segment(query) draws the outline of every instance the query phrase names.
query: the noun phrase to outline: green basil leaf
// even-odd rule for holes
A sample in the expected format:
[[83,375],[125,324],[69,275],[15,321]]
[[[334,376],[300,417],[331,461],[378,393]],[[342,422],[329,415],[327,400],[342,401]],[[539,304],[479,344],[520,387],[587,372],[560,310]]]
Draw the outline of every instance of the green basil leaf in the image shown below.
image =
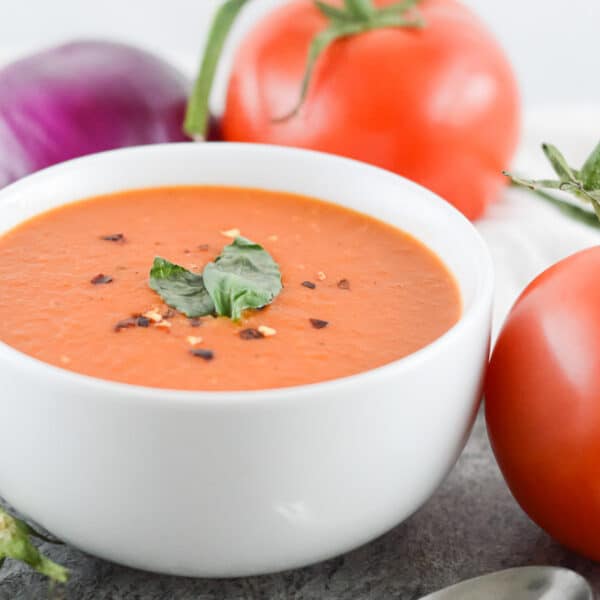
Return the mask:
[[157,256],[151,268],[149,284],[152,289],[158,293],[166,304],[190,317],[201,317],[215,312],[215,306],[203,282],[203,277],[165,259]]
[[34,532],[26,523],[12,516],[0,507],[0,567],[6,557],[21,561],[27,564],[37,571],[58,582],[67,582],[69,575],[68,570],[47,558],[32,544],[30,536]]
[[244,310],[260,308],[270,303],[280,292],[282,288],[280,269],[268,252],[262,246],[242,237],[237,237],[232,244],[225,247],[222,253],[214,262],[207,264],[203,272],[204,284],[214,303],[217,314],[229,317],[234,320],[239,320]]

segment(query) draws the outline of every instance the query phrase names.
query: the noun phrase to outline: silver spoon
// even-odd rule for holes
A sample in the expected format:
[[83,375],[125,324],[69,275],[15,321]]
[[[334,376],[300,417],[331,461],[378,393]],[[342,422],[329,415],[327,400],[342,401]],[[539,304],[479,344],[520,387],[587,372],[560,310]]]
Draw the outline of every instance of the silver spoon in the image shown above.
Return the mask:
[[586,580],[575,572],[568,569],[548,566],[531,566],[515,568],[499,571],[464,581],[425,596],[420,600],[593,600],[594,596],[591,588]]

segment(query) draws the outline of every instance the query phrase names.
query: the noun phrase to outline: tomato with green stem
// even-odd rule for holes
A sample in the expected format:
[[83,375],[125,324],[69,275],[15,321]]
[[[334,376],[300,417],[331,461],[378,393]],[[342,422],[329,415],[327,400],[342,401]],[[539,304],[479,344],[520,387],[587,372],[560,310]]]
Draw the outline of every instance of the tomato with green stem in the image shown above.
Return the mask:
[[[485,406],[487,427],[491,444],[501,470],[515,498],[532,519],[563,544],[595,560],[600,560],[600,285],[597,275],[600,270],[600,245],[577,253],[552,266],[533,281],[516,302],[503,327],[493,352],[485,384]],[[576,202],[587,202],[600,218],[600,144],[594,151],[580,170],[572,168],[554,146],[546,144],[543,148],[557,175],[556,180],[527,180],[514,177],[517,183],[536,190],[549,189],[548,197],[567,213],[578,218],[595,218],[593,212],[553,195],[551,191],[562,190],[571,193]]]
[[[514,77],[505,55],[480,21],[457,0],[345,0],[341,2],[314,0],[290,0],[263,17],[244,38],[235,56],[221,125],[224,140],[292,145],[348,156],[395,171],[434,190],[471,218],[479,217],[505,183],[500,171],[508,166],[517,142],[519,125],[519,99]],[[216,17],[204,59],[210,68],[201,70],[188,110],[187,133],[197,136],[203,133],[207,110],[208,81],[232,18]],[[220,11],[228,17],[242,8],[243,0],[229,0]]]

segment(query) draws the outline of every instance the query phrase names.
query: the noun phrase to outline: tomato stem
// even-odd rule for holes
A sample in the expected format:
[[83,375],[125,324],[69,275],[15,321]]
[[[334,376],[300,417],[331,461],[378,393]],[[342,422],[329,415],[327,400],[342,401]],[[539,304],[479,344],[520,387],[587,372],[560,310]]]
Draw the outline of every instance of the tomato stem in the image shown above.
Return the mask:
[[367,20],[375,13],[375,9],[373,5],[371,0],[344,0],[346,10],[353,18]]
[[600,228],[600,222],[595,213],[568,201],[560,199],[557,197],[540,189],[535,189],[529,188],[529,190],[539,198],[552,205],[561,212],[567,216],[584,224],[596,228]]
[[[334,42],[339,39],[375,29],[398,27],[420,29],[426,24],[418,13],[407,19],[406,13],[413,10],[421,0],[402,0],[378,9],[371,0],[344,0],[342,7],[331,5],[323,0],[313,0],[314,7],[328,20],[328,26],[314,37],[309,46],[305,69],[300,86],[298,100],[285,115],[273,119],[274,122],[284,122],[297,115],[305,100],[316,63],[321,54]],[[226,0],[217,11],[210,28],[201,63],[188,104],[183,128],[186,134],[196,140],[205,140],[209,119],[209,101],[215,75],[224,44],[238,14],[248,0]]]
[[425,26],[425,20],[416,13],[413,18],[407,18],[406,13],[414,9],[421,0],[403,0],[381,8],[376,8],[371,0],[344,0],[343,8],[336,7],[321,0],[313,0],[313,5],[328,19],[328,26],[313,37],[308,50],[305,69],[300,86],[299,95],[295,104],[288,112],[281,116],[273,118],[272,121],[281,123],[289,120],[298,114],[306,98],[316,63],[318,59],[332,43],[340,39],[376,29],[401,27],[419,29]]
[[[533,192],[539,197],[552,204],[562,212],[570,217],[594,227],[600,227],[600,144],[597,145],[586,161],[581,170],[574,169],[568,163],[560,151],[554,145],[543,143],[542,149],[559,179],[530,180],[515,176],[507,172],[503,173],[511,179],[513,184],[525,187]],[[592,206],[593,212],[573,203],[559,198],[542,190],[556,190],[569,193],[577,200],[584,201]]]
[[330,27],[322,31],[313,38],[310,45],[308,54],[306,67],[301,84],[299,97],[295,105],[289,112],[282,116],[273,119],[273,122],[281,122],[286,121],[295,116],[299,111],[306,96],[312,75],[317,59],[328,46],[337,39],[360,32],[364,30],[364,26],[353,22],[344,22],[334,28]]
[[195,140],[205,140],[209,117],[209,105],[210,95],[216,71],[223,47],[232,26],[238,14],[248,0],[226,0],[218,9],[213,20],[205,47],[201,64],[188,104],[183,128],[186,134]]

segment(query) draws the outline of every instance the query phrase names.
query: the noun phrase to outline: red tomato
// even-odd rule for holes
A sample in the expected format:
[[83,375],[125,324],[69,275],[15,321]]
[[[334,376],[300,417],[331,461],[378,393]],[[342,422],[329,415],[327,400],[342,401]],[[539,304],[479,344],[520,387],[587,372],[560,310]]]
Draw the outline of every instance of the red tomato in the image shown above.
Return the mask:
[[[417,5],[426,22],[425,29],[393,28],[375,30],[335,41],[319,59],[303,107],[295,117],[281,123],[273,120],[288,113],[297,102],[310,40],[328,24],[310,0],[294,0],[269,13],[243,40],[235,58],[222,125],[225,140],[259,142],[304,147],[352,157],[395,171],[426,186],[447,199],[471,219],[481,215],[487,203],[495,198],[505,181],[500,171],[507,167],[518,140],[519,106],[517,87],[508,61],[490,34],[467,8],[453,0],[425,0]],[[390,0],[378,0],[377,6],[389,4]]]
[[560,542],[593,559],[600,560],[600,278],[600,246],[577,253],[556,264],[533,281],[518,300],[511,312],[494,349],[486,382],[486,417],[490,440],[499,465],[514,496],[531,518]]

